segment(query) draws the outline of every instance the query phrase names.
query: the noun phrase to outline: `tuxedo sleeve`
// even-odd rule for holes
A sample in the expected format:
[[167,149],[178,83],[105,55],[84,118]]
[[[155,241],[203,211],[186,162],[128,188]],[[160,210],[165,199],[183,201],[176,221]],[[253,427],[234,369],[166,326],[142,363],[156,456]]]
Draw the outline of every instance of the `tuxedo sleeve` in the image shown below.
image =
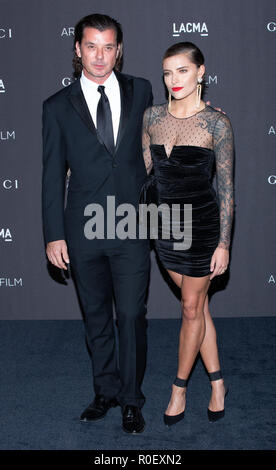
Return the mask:
[[64,219],[64,208],[65,186],[66,169],[67,169],[65,154],[65,144],[60,127],[52,110],[50,110],[47,102],[43,103],[43,128],[42,132],[43,140],[43,163],[42,186],[42,208],[43,228],[45,243],[58,240],[65,240]]

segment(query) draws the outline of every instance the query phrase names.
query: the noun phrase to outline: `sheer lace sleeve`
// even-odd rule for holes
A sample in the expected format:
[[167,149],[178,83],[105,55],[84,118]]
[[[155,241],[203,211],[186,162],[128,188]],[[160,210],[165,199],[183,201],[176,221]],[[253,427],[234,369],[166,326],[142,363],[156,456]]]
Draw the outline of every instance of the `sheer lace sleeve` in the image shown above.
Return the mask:
[[149,174],[152,168],[153,164],[151,156],[150,145],[149,124],[150,117],[151,113],[151,108],[147,108],[144,113],[143,121],[142,140],[143,155],[146,169],[147,173]]
[[231,124],[227,116],[221,115],[216,122],[214,130],[214,148],[216,159],[216,168],[217,190],[219,199],[220,211],[220,234],[219,247],[229,249],[234,208],[233,174],[234,142]]

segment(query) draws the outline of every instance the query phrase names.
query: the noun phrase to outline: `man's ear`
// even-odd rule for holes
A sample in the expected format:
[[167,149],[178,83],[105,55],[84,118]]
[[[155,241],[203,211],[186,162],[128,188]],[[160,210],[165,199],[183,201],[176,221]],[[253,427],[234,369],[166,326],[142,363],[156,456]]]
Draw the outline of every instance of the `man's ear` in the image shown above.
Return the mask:
[[118,44],[117,49],[116,55],[116,59],[120,56],[122,49],[122,44]]
[[75,46],[75,50],[78,57],[81,58],[81,56],[80,45],[78,41],[77,41]]

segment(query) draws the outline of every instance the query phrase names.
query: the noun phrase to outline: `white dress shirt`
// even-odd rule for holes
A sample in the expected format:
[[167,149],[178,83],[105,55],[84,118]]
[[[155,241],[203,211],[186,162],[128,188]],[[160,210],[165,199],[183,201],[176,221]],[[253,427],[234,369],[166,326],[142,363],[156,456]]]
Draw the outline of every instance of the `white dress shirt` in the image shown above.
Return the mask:
[[[120,87],[118,81],[114,72],[112,72],[105,82],[101,85],[105,87],[105,93],[107,96],[109,101],[112,117],[114,141],[115,146],[119,127],[121,110]],[[97,108],[99,100],[101,96],[97,89],[98,89],[99,84],[87,78],[82,71],[82,74],[80,80],[81,87],[87,104],[92,118],[95,126],[97,129]]]

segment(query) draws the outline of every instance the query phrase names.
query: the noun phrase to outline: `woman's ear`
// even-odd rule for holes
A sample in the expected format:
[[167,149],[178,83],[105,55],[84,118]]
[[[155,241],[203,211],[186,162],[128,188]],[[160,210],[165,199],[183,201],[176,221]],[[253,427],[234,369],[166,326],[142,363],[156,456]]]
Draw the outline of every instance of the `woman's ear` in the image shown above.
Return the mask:
[[203,77],[205,73],[205,67],[204,65],[200,65],[198,71],[198,78],[203,78]]

